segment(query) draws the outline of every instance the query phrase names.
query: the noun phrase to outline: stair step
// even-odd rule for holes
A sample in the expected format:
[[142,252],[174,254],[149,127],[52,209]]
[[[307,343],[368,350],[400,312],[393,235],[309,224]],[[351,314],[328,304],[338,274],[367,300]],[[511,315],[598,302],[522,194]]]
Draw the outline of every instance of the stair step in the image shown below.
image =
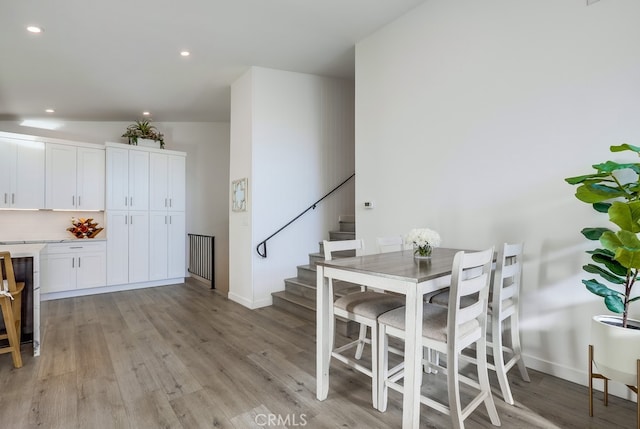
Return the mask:
[[339,223],[339,230],[343,232],[351,232],[355,233],[356,231],[355,222],[347,221],[342,221],[342,219]]
[[[306,320],[315,322],[316,318],[316,310],[315,301],[310,300],[300,296],[283,291],[272,293],[273,305],[276,307],[296,315]],[[355,322],[346,320],[338,317],[336,321],[336,332],[345,336],[352,336],[358,334],[359,324]]]
[[[285,284],[285,291],[314,301],[315,303],[316,297],[317,289],[315,284],[311,284],[299,278],[290,278],[284,280]],[[334,294],[337,298],[360,290],[360,285],[342,281],[334,281]]]
[[[356,251],[354,250],[346,250],[344,251],[340,251],[332,252],[332,254],[334,258],[341,257],[351,257],[356,256]],[[324,255],[324,249],[322,240],[319,244],[320,254]],[[355,237],[353,238],[348,238],[350,239],[354,239]]]
[[317,253],[310,253],[309,256],[309,265],[313,265],[315,266],[317,262],[322,261],[324,261],[324,254],[319,252]]
[[332,231],[331,231],[329,233],[330,240],[334,241],[337,240],[352,240],[356,238],[355,232]]

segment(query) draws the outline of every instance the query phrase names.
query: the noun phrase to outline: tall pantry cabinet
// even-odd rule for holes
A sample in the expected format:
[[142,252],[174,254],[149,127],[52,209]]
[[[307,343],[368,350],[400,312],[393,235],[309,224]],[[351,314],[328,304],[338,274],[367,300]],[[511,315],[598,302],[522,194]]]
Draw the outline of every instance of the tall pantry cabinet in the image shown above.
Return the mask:
[[[106,143],[107,171],[107,205],[106,212],[107,234],[107,285],[114,285],[185,278],[186,248],[185,201],[186,154],[181,152],[145,148],[115,143]],[[162,206],[155,201],[162,200]],[[164,199],[168,200],[165,208]]]

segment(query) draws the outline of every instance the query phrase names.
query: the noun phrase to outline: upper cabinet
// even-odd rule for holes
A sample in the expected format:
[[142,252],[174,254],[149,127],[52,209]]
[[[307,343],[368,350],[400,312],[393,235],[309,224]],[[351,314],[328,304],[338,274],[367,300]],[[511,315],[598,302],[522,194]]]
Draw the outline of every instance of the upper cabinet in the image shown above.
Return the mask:
[[149,204],[149,153],[144,151],[132,150],[113,147],[107,147],[106,151],[107,159],[107,201],[106,206],[108,210],[124,210],[139,211],[148,210]]
[[87,210],[104,210],[105,180],[105,150],[80,146],[46,143],[46,208],[50,209]]
[[179,155],[155,153],[150,153],[150,181],[149,186],[150,206],[150,210],[155,211],[185,211],[186,167],[186,157]]
[[41,142],[0,137],[0,208],[29,209],[38,209],[44,207],[45,199],[45,144]]

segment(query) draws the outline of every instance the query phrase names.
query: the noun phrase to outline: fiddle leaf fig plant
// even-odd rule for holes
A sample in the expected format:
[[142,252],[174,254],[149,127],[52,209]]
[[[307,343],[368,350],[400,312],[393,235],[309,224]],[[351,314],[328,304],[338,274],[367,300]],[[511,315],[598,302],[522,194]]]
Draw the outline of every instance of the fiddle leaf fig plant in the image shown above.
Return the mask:
[[[589,240],[598,241],[602,247],[586,252],[591,255],[592,263],[583,266],[583,271],[599,277],[582,281],[589,291],[603,298],[607,308],[614,313],[622,314],[622,327],[627,327],[629,304],[640,299],[640,296],[632,297],[632,290],[640,271],[640,240],[637,235],[640,231],[640,163],[619,163],[612,161],[594,165],[595,173],[564,179],[571,185],[578,185],[575,196],[579,200],[589,204],[599,213],[607,213],[610,222],[618,228],[613,229],[604,227],[589,227],[582,229],[581,233]],[[611,152],[631,151],[640,156],[640,147],[626,144],[609,147]]]

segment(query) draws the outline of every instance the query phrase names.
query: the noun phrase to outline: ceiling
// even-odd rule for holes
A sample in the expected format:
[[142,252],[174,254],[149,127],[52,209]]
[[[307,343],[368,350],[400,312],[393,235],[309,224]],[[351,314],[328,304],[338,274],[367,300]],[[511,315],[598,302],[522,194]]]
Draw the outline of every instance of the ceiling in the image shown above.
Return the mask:
[[[229,120],[230,85],[251,66],[354,79],[354,44],[426,0],[116,0],[104,1],[82,0],[1,0],[0,13],[0,120],[51,119],[89,121],[129,121],[142,118],[142,111],[149,111],[154,121],[173,121],[216,122]],[[28,25],[42,26],[42,34],[33,34],[26,31]],[[179,54],[185,49],[192,54],[185,58]],[[55,109],[53,114],[44,113],[47,108]]]

